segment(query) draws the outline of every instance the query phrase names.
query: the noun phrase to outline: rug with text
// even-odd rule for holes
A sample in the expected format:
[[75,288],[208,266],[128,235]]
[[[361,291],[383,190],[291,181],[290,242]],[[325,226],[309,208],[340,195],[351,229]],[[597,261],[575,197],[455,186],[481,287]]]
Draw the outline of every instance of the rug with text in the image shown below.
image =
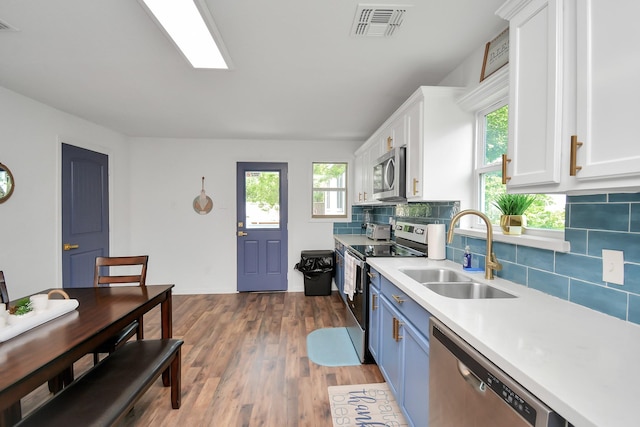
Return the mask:
[[387,384],[382,383],[335,386],[328,387],[332,418],[334,427],[352,427],[373,426],[400,427],[408,425]]

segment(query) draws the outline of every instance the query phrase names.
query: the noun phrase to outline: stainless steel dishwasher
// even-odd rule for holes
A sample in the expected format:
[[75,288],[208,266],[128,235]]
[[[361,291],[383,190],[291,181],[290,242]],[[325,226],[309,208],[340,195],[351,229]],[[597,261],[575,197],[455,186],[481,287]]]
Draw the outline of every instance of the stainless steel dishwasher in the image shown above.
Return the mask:
[[565,420],[508,376],[481,354],[436,319],[430,318],[430,332],[429,427],[451,427],[455,426],[476,427],[516,427],[520,426],[549,427],[562,427],[566,425]]

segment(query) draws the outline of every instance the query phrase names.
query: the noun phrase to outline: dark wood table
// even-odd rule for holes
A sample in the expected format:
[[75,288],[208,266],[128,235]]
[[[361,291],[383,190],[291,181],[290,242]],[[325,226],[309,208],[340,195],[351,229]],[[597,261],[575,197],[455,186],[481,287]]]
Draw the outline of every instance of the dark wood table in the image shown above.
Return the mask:
[[[172,338],[172,313],[171,298],[173,285],[150,285],[145,287],[135,286],[75,288],[64,289],[72,299],[78,299],[79,305],[77,309],[0,344],[0,425],[11,425],[21,418],[20,399],[70,366],[85,355],[92,352],[98,345],[159,304],[161,305],[162,338]],[[165,385],[169,384],[168,372],[164,372],[162,377]],[[48,293],[48,289],[40,293]]]

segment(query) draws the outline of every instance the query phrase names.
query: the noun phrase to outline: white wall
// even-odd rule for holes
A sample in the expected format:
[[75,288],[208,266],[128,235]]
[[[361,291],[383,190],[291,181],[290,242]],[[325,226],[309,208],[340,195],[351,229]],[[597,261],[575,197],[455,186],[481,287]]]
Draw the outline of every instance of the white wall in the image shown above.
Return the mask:
[[[288,162],[289,169],[289,291],[303,291],[303,276],[293,268],[303,249],[333,249],[332,221],[310,221],[311,162],[316,161],[351,161],[358,142],[289,141],[228,141],[131,138],[65,113],[0,87],[0,161],[10,168],[16,181],[15,192],[8,201],[0,205],[0,269],[5,272],[11,298],[18,298],[48,287],[61,287],[61,246],[60,169],[61,143],[65,142],[109,155],[111,254],[149,253],[149,283],[176,283],[175,293],[223,293],[236,291],[235,174],[237,161],[263,161]],[[206,177],[206,189],[214,201],[214,210],[208,215],[197,215],[191,208],[192,201],[200,191],[202,175]]]
[[[131,182],[132,198],[131,203],[132,251],[150,254],[148,277],[149,283],[174,283],[176,294],[195,293],[236,293],[236,163],[242,161],[287,162],[289,175],[289,255],[288,259],[289,291],[300,291],[304,288],[302,274],[292,268],[299,260],[301,249],[333,249],[332,221],[319,222],[310,220],[312,175],[311,166],[313,161],[352,161],[355,150],[360,143],[342,142],[203,140],[137,138],[132,140],[131,154],[132,168]],[[194,212],[192,206],[193,199],[200,194],[202,176],[205,176],[205,189],[214,202],[213,211],[207,215],[200,215]]]
[[15,178],[15,190],[11,198],[0,206],[0,270],[4,271],[10,296],[13,299],[51,287],[61,287],[61,245],[60,170],[61,141],[108,154],[110,158],[110,163],[112,250],[126,252],[129,244],[129,170],[128,147],[123,135],[62,112],[0,87],[0,161],[10,168]]
[[480,78],[485,47],[485,45],[483,44],[477,48],[459,65],[446,76],[439,84],[442,86],[453,86],[466,87],[471,90],[478,86]]

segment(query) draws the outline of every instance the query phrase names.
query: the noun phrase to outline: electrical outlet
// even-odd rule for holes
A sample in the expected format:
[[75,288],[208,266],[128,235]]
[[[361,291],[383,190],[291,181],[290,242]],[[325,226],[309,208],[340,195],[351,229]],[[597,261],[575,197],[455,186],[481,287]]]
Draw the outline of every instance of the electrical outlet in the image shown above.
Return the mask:
[[603,281],[616,284],[623,285],[624,283],[624,255],[623,251],[608,250],[604,249],[602,251]]

